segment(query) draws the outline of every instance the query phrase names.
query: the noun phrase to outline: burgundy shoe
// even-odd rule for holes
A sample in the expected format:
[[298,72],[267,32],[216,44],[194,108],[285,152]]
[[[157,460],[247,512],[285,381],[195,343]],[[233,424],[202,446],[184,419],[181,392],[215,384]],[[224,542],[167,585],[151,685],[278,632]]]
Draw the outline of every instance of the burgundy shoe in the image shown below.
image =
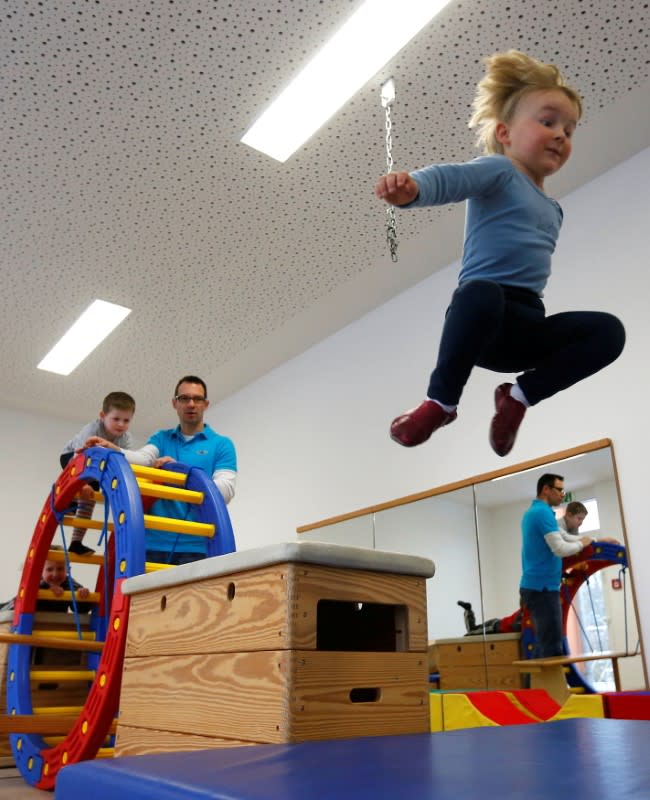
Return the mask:
[[438,403],[429,400],[425,400],[416,408],[408,411],[393,420],[390,429],[390,435],[393,440],[406,447],[413,447],[426,441],[437,429],[454,421],[457,416],[456,410],[448,414]]
[[491,421],[489,438],[492,449],[500,456],[505,456],[510,452],[514,444],[517,432],[526,411],[526,406],[520,402],[511,398],[510,393],[513,385],[509,383],[503,383],[495,391],[495,404],[496,412]]

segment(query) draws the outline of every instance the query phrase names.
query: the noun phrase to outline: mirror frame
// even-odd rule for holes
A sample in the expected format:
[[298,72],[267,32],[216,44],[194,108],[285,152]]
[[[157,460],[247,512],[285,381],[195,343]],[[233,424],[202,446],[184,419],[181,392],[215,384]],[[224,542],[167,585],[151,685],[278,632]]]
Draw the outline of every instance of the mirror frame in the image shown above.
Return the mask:
[[[618,496],[623,542],[626,548],[629,566],[632,560],[627,535],[625,516],[621,498],[618,470],[612,441],[607,437],[522,462],[496,470],[475,475],[461,480],[383,502],[300,526],[295,529],[298,535],[360,517],[369,516],[377,512],[413,503],[420,500],[448,493],[462,488],[471,487],[502,477],[522,472],[584,454],[608,448],[610,449],[615,487]],[[645,646],[643,641],[634,582],[630,583],[635,617],[639,638],[641,653],[645,653]],[[646,688],[649,684],[645,658],[642,658],[642,669]]]

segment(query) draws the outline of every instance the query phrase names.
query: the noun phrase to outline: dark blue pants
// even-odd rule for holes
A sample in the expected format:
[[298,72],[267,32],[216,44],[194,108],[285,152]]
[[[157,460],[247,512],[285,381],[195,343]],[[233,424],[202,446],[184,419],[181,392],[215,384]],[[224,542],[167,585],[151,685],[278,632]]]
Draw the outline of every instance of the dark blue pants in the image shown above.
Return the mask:
[[563,639],[561,605],[559,591],[551,591],[547,590],[539,591],[521,588],[520,593],[521,604],[528,608],[535,629],[536,639],[534,658],[542,658],[563,655]]
[[573,311],[546,316],[542,300],[531,291],[502,285],[488,280],[472,280],[457,288],[447,310],[436,367],[431,377],[427,395],[449,405],[457,404],[473,367],[478,366],[497,372],[523,372],[517,380],[529,403],[533,405],[595,373],[615,360],[623,350],[626,331],[618,318],[605,312]]

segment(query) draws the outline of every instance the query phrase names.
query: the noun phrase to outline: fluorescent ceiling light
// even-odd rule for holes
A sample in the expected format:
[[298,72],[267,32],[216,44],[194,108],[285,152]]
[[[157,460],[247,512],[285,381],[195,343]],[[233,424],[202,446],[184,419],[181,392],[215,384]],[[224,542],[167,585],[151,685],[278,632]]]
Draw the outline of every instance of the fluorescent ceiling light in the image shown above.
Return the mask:
[[131,313],[131,309],[101,300],[95,300],[82,314],[38,365],[38,369],[52,372],[63,375],[68,375]]
[[403,0],[397,4],[394,0],[367,0],[363,4],[243,136],[241,141],[281,162],[285,161],[306,141],[447,4],[450,0]]

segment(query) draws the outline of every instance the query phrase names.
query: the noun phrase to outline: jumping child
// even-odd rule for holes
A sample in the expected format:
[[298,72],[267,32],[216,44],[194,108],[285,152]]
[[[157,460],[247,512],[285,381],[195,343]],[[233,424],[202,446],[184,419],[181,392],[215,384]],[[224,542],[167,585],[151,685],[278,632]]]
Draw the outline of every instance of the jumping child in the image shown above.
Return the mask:
[[375,195],[390,204],[411,208],[467,201],[464,247],[458,285],[446,313],[437,360],[424,402],[393,420],[389,435],[407,448],[423,443],[438,429],[454,421],[462,392],[474,365],[494,371],[521,373],[514,384],[502,383],[495,390],[495,409],[489,433],[490,444],[499,457],[510,453],[526,409],[593,374],[618,358],[625,344],[625,331],[618,317],[603,312],[575,311],[546,316],[541,298],[551,271],[551,262],[563,217],[561,206],[544,192],[544,181],[564,166],[571,153],[573,135],[583,110],[579,94],[565,82],[558,68],[513,50],[486,58],[486,74],[478,85],[469,126],[477,129],[478,143],[486,154],[468,163],[433,165],[412,173],[398,172],[382,176],[375,188]]

